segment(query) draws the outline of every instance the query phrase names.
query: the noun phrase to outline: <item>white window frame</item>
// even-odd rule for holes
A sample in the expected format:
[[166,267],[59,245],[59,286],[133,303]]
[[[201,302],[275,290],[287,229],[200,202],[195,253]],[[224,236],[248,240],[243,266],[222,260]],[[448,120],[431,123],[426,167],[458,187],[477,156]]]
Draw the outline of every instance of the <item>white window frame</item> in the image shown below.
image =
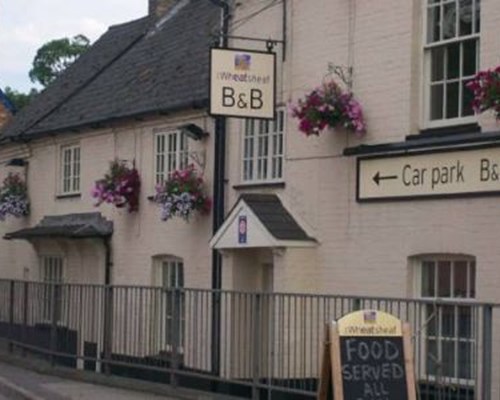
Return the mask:
[[[59,254],[44,254],[39,256],[39,272],[40,282],[44,284],[42,294],[41,311],[42,320],[47,321],[52,321],[52,299],[54,295],[58,304],[56,308],[56,321],[60,322],[64,305],[61,287],[50,286],[45,284],[62,284],[65,280],[65,257]],[[56,290],[55,294],[52,293],[52,290]]]
[[168,131],[161,131],[155,132],[154,137],[154,183],[159,184],[163,183],[173,171],[186,168],[189,163],[189,138],[180,130],[172,130]]
[[[422,36],[422,71],[423,71],[421,104],[421,115],[422,125],[426,128],[437,128],[465,124],[477,122],[477,116],[473,114],[469,116],[461,116],[462,106],[462,96],[463,90],[462,81],[470,79],[473,75],[463,76],[463,51],[460,51],[460,72],[458,78],[447,80],[443,75],[443,119],[431,120],[431,49],[455,43],[462,43],[468,40],[476,40],[476,71],[479,71],[480,41],[481,32],[474,33],[475,22],[473,22],[472,33],[468,35],[460,36],[456,36],[450,39],[442,39],[443,32],[441,28],[441,40],[432,43],[428,43],[428,9],[432,7],[429,3],[429,0],[422,0],[423,23]],[[459,82],[459,116],[455,118],[451,118],[447,119],[445,115],[446,111],[446,82]],[[450,4],[456,2],[458,8],[459,0],[435,0],[442,4]],[[473,0],[473,21],[476,14],[476,9],[475,5],[477,0]],[[455,29],[459,29],[458,14],[456,12],[456,24]],[[443,67],[446,71],[446,58]],[[440,16],[441,23],[443,18],[443,12]]]
[[[474,330],[475,324],[479,323],[480,316],[476,313],[471,314],[470,329],[471,336],[467,337],[458,335],[459,323],[458,318],[459,314],[460,302],[469,303],[476,301],[477,271],[476,260],[474,256],[460,255],[449,255],[431,254],[414,257],[414,290],[417,298],[428,300],[450,300],[457,305],[446,306],[429,304],[427,305],[421,304],[424,326],[417,328],[422,330],[421,341],[420,371],[422,371],[421,379],[450,385],[455,384],[466,386],[473,386],[475,382],[474,377],[475,368],[471,364],[471,378],[459,378],[459,363],[458,356],[460,343],[468,343],[471,347],[471,358],[477,361],[479,354],[475,353],[478,330]],[[444,375],[437,376],[429,372],[427,356],[429,341],[435,341],[438,355],[442,355],[443,343],[452,343],[454,348],[454,376]],[[442,336],[428,333],[433,320],[433,315],[437,316],[436,329],[442,330],[445,325],[443,321],[444,307],[453,307],[453,326],[455,331],[453,336]],[[462,297],[454,297],[455,270],[458,262],[467,262],[467,286],[466,295]],[[439,262],[450,262],[450,296],[438,297],[438,275]],[[423,269],[426,262],[434,262],[434,296],[425,296],[423,292]]]
[[59,195],[73,195],[81,193],[81,147],[79,143],[77,144],[64,145],[60,146],[59,178]]
[[182,258],[171,256],[156,256],[153,260],[153,285],[166,290],[158,291],[156,296],[154,318],[155,332],[159,336],[156,348],[154,352],[157,353],[162,351],[173,352],[172,338],[168,336],[174,333],[169,330],[174,316],[168,312],[172,299],[178,312],[181,324],[178,332],[180,345],[177,349],[177,354],[183,354],[186,335],[185,295],[183,291],[172,291],[171,289],[184,289],[184,263]]
[[242,129],[241,152],[241,173],[240,180],[244,184],[284,182],[285,148],[286,113],[284,109],[276,110],[276,118],[274,121],[249,119],[244,120]]

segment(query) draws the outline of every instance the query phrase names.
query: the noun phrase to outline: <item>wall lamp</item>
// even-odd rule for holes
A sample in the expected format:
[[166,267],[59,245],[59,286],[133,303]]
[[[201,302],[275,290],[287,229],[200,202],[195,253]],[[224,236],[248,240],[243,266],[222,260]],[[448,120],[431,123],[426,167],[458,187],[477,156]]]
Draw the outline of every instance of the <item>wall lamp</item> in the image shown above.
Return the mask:
[[194,140],[200,140],[207,136],[208,136],[208,132],[207,132],[203,129],[197,125],[192,123],[188,123],[190,124],[185,124],[178,127],[179,130],[188,137]]
[[28,163],[27,161],[21,158],[12,158],[14,159],[10,159],[6,164],[6,166],[19,167],[23,167],[27,165]]

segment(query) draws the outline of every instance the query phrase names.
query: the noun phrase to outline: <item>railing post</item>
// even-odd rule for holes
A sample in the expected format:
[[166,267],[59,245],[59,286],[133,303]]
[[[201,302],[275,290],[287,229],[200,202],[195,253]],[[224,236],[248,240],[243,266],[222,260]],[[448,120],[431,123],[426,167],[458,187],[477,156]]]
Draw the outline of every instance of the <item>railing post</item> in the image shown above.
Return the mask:
[[261,319],[262,314],[261,309],[261,294],[257,293],[253,295],[255,300],[254,307],[254,319],[253,346],[253,350],[251,354],[253,353],[253,369],[252,373],[253,375],[252,384],[253,382],[252,391],[252,400],[258,400],[259,398],[260,363],[261,363]]
[[180,313],[180,300],[181,294],[179,288],[173,288],[170,294],[172,302],[171,304],[172,308],[172,323],[171,327],[172,339],[172,354],[171,367],[172,371],[170,384],[174,387],[178,387],[178,378],[177,373],[179,369],[179,365],[180,333],[181,326]]
[[15,336],[14,333],[14,313],[15,291],[15,283],[12,279],[10,282],[9,295],[9,336],[8,349],[9,353],[13,353],[13,345],[12,341]]
[[491,400],[492,376],[492,350],[493,352],[492,343],[492,305],[485,305],[483,308],[482,340],[482,370],[481,385],[482,391],[481,400]]
[[51,365],[54,366],[55,364],[55,354],[57,351],[57,324],[58,320],[57,305],[57,289],[59,285],[55,283],[46,283],[50,286],[51,309],[51,316],[50,339],[50,355]]
[[[104,308],[103,341],[103,349],[104,367],[104,371],[106,375],[111,375],[111,364],[110,364],[112,356],[112,322],[113,300],[113,290],[112,286],[104,286]],[[123,289],[127,291],[127,288]]]
[[[27,344],[27,338],[28,310],[28,286],[28,282],[24,282],[23,287],[23,306],[22,327],[22,340],[23,344]],[[25,346],[22,346],[22,356],[26,356],[26,350]]]

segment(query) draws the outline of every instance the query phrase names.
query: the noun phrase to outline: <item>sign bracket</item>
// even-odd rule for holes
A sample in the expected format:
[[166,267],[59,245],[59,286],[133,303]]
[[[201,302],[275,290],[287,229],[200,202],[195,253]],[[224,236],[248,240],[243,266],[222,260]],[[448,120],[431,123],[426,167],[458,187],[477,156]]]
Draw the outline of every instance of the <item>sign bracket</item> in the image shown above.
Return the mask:
[[218,35],[214,35],[214,42],[219,42],[219,38],[222,37],[229,39],[248,41],[262,42],[266,43],[266,47],[269,52],[272,52],[275,46],[279,45],[283,45],[283,46],[287,43],[283,40],[270,38],[264,39],[266,38],[251,37],[247,36],[227,35],[220,34]]

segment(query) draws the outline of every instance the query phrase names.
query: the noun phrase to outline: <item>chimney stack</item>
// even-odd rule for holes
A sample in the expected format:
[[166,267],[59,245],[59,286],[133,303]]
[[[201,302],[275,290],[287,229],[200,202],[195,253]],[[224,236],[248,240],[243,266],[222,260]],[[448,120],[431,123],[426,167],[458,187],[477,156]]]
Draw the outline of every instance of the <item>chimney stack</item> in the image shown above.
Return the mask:
[[178,1],[179,0],[149,0],[149,16],[153,18],[152,19],[156,20],[166,14]]

